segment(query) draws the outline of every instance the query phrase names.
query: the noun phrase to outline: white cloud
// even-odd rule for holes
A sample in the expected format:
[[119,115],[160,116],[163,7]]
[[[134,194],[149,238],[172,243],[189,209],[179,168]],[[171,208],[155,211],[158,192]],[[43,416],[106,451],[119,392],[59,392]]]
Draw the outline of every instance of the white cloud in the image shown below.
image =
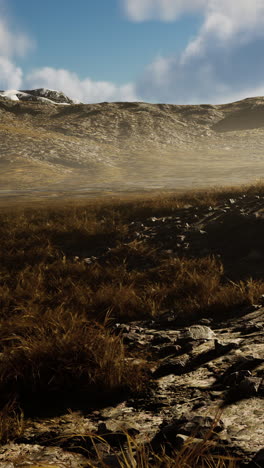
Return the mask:
[[14,62],[15,57],[22,57],[34,47],[34,42],[25,34],[13,31],[12,27],[4,18],[0,18],[0,89],[19,89],[27,87],[32,88],[44,87],[61,90],[74,99],[84,102],[113,101],[133,101],[137,100],[135,93],[133,84],[128,83],[122,86],[118,86],[113,83],[104,81],[94,81],[88,78],[80,79],[76,73],[61,69],[57,69],[46,67],[34,70],[25,77],[21,68],[16,66]]
[[[14,62],[14,57],[22,57],[34,47],[34,41],[26,34],[19,32],[20,31],[13,32],[12,28],[7,19],[2,15],[0,22],[0,89],[9,89],[11,88],[18,89],[22,84],[23,73],[21,68],[16,66]],[[3,8],[3,2],[1,2],[0,7]]]
[[31,50],[34,46],[34,41],[27,36],[26,34],[19,32],[14,33],[11,29],[10,25],[8,23],[5,19],[1,18],[0,21],[0,55],[6,57],[20,56],[21,57],[25,56],[27,52]]
[[22,86],[22,81],[23,73],[21,68],[16,66],[15,64],[11,62],[8,58],[0,56],[0,87],[2,90],[9,89],[18,89]]
[[107,101],[135,101],[137,100],[133,84],[126,84],[122,86],[118,86],[110,82],[102,81],[94,81],[88,78],[80,79],[76,73],[63,69],[56,69],[48,67],[44,67],[44,68],[33,70],[26,78],[27,87],[35,88],[42,87],[60,90],[70,97],[87,103]]
[[[202,26],[196,37],[190,42],[180,56],[159,57],[151,64],[147,68],[143,77],[138,83],[136,89],[137,93],[147,100],[184,103],[213,102],[226,101],[226,97],[236,95],[246,97],[248,92],[255,89],[263,89],[264,81],[264,64],[263,57],[264,35],[264,0],[207,0],[200,7],[204,17]],[[182,6],[182,13],[187,11],[192,4],[198,6],[197,2],[188,2],[184,4],[175,0],[171,0],[175,6]],[[166,1],[153,0],[152,6],[158,3],[160,7],[166,7]]]
[[190,42],[184,53],[184,59],[204,52],[206,48],[212,46],[211,40],[213,40],[213,46],[221,45],[223,46],[232,44],[233,47],[238,44],[242,45],[247,43],[258,37],[264,37],[264,2],[261,0],[208,0],[208,4],[206,9],[204,22],[198,36]]
[[126,14],[129,18],[133,21],[139,22],[149,20],[155,20],[172,21],[178,18],[181,14],[198,10],[204,8],[208,4],[209,0],[122,0],[123,7]]
[[[204,20],[201,28],[197,35],[179,56],[159,56],[146,69],[138,83],[129,83],[119,86],[109,81],[94,81],[88,77],[82,79],[75,73],[69,70],[46,67],[33,70],[24,78],[22,68],[15,65],[15,57],[24,57],[34,46],[34,42],[27,34],[17,31],[0,11],[0,89],[44,87],[61,90],[71,97],[84,102],[147,100],[157,102],[193,103],[206,102],[216,103],[230,101],[257,94],[264,94],[264,63],[263,59],[264,35],[264,0],[119,0],[129,18],[134,21],[160,20],[165,22],[176,20],[183,14],[197,12],[203,15]],[[2,5],[4,0],[0,0],[0,10]]]

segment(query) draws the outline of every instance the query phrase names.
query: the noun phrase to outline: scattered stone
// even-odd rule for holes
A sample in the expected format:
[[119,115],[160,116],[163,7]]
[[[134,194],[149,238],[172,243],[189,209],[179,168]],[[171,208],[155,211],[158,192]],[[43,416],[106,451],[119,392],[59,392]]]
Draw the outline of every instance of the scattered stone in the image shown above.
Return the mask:
[[154,336],[151,341],[151,344],[154,345],[161,345],[165,344],[170,343],[172,342],[172,338],[169,336],[168,335],[159,333],[158,335],[154,335]]
[[153,374],[153,378],[155,379],[171,374],[175,374],[180,375],[185,372],[186,368],[187,365],[189,361],[189,357],[185,355],[182,356],[177,358],[171,359],[169,359],[158,367]]
[[221,420],[217,421],[210,417],[197,416],[193,416],[190,414],[185,414],[179,419],[174,419],[168,424],[163,425],[157,434],[152,440],[151,444],[156,450],[164,446],[168,445],[174,448],[180,448],[190,437],[200,440],[205,437],[212,438],[216,438],[218,433],[224,430],[224,424]]
[[182,349],[180,345],[167,345],[165,346],[164,346],[157,348],[157,356],[160,358],[164,358],[169,356],[178,355],[181,350]]
[[[76,468],[87,467],[87,460],[84,456],[67,452],[58,447],[43,447],[38,445],[10,443],[1,447],[0,448],[0,467],[5,468],[27,467],[29,466],[39,468],[44,467],[59,468],[63,468],[67,466],[67,468]],[[17,463],[19,459],[19,466]]]
[[253,376],[249,370],[240,370],[242,371],[237,371],[227,376],[224,382],[227,386],[232,386],[240,384],[245,378]]
[[247,376],[243,378],[236,385],[232,386],[227,394],[227,400],[230,401],[237,401],[244,398],[248,398],[252,397],[257,396],[259,388],[261,384],[262,379],[257,377]]
[[183,330],[180,336],[180,340],[184,340],[182,341],[189,340],[211,340],[215,338],[215,334],[209,327],[205,325],[201,325],[197,324],[198,325],[193,325],[188,328]]

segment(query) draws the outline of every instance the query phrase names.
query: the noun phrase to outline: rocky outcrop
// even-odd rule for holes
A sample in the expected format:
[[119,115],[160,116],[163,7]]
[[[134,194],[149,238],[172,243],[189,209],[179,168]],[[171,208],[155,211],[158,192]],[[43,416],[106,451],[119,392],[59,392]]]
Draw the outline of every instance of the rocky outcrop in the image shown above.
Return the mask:
[[76,101],[74,101],[69,98],[61,91],[52,90],[44,88],[40,88],[36,89],[30,90],[25,90],[17,91],[19,90],[4,91],[0,91],[0,97],[14,101],[31,102],[51,103],[56,104],[76,104]]

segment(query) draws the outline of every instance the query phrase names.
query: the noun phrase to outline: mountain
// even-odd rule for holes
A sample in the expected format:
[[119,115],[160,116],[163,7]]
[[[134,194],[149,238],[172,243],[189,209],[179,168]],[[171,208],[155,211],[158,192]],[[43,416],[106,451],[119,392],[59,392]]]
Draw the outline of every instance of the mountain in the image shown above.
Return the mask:
[[153,188],[172,189],[251,181],[262,176],[263,171],[264,117],[264,97],[257,97],[222,105],[186,105],[152,104],[141,102],[125,102],[89,104],[75,103],[61,92],[47,89],[0,92],[0,191],[33,189],[37,190],[108,189],[149,189]]
[[17,91],[19,90],[0,91],[0,96],[10,100],[17,101],[23,101],[30,102],[30,101],[51,103],[62,104],[73,104],[78,102],[72,100],[66,96],[63,92],[44,88],[39,88],[32,90],[25,90]]

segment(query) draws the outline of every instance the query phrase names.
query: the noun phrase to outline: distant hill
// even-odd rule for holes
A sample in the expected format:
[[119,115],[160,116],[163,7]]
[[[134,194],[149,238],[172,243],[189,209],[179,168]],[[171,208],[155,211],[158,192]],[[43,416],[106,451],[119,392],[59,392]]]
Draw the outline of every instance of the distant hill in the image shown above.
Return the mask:
[[[144,180],[149,187],[165,187],[174,185],[169,180],[178,174],[183,164],[189,171],[194,171],[193,165],[197,159],[197,168],[206,172],[214,158],[225,163],[241,156],[241,166],[247,155],[255,155],[255,167],[252,176],[258,175],[264,161],[260,159],[264,145],[264,97],[258,97],[223,105],[184,105],[152,104],[141,102],[125,102],[89,104],[75,103],[61,92],[41,88],[36,90],[10,91],[0,91],[0,181],[1,189],[16,189],[51,187],[62,187],[65,183],[68,187],[103,186],[112,185],[119,186],[124,182],[129,186],[144,186]],[[216,173],[210,182],[217,180]],[[199,157],[203,157],[199,163]]]

